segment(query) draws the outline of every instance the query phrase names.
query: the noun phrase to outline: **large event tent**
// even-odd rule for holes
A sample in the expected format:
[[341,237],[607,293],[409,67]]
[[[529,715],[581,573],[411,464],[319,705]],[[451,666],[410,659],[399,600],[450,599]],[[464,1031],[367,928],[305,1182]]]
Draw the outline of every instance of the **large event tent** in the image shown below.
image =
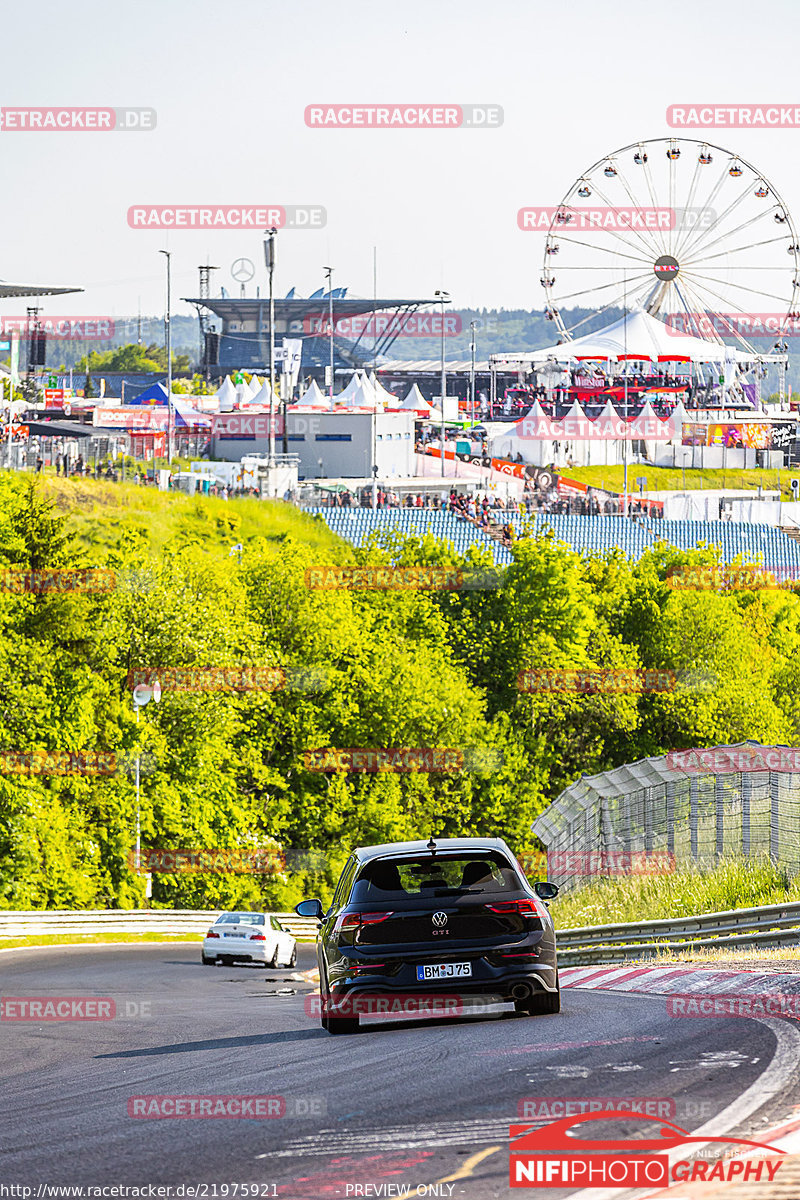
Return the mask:
[[755,354],[679,332],[638,307],[602,329],[559,345],[522,353],[495,354],[491,359],[495,365],[505,362],[545,363],[549,360],[564,363],[583,360],[627,358],[632,361],[688,361],[694,363],[752,362]]

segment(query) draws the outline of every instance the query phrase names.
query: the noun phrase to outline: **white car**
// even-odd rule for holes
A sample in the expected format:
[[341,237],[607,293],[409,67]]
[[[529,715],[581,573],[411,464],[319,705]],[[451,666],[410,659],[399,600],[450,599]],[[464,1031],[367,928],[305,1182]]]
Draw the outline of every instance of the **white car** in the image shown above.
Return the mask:
[[230,965],[237,963],[252,963],[272,968],[283,967],[295,967],[297,957],[296,940],[274,915],[268,913],[246,912],[222,912],[204,938],[202,954],[202,965],[215,965],[218,961]]

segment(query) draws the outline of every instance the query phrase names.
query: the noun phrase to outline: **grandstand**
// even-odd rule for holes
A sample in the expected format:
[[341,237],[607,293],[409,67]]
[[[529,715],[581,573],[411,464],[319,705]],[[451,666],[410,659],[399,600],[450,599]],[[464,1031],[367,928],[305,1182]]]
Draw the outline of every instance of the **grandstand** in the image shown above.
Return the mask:
[[702,544],[719,545],[721,561],[730,562],[739,556],[746,562],[762,562],[764,568],[794,578],[800,578],[800,544],[776,527],[740,522],[661,520],[647,517],[595,516],[539,513],[524,517],[517,512],[500,513],[494,517],[502,524],[510,523],[518,534],[525,527],[538,535],[551,528],[557,541],[565,542],[579,553],[587,551],[604,552],[618,547],[630,560],[638,560],[647,548],[664,541],[680,549],[693,549]]
[[467,520],[448,511],[411,508],[386,508],[374,510],[368,508],[350,507],[332,508],[307,509],[306,511],[323,518],[331,531],[356,546],[361,546],[373,531],[397,531],[405,535],[422,537],[428,532],[438,539],[451,543],[458,555],[464,555],[470,545],[488,546],[492,550],[494,566],[504,566],[511,562],[511,554],[504,546]]
[[[518,511],[492,510],[492,519],[499,525],[511,524],[517,534],[527,530],[538,536],[551,529],[556,541],[565,543],[578,553],[591,552],[602,553],[619,548],[629,560],[637,561],[646,549],[664,541],[680,549],[692,549],[702,544],[719,545],[721,561],[730,562],[740,556],[744,562],[760,562],[766,570],[775,572],[778,578],[800,578],[800,543],[773,526],[733,522],[669,521],[655,519],[539,513],[521,516]],[[458,554],[464,554],[471,544],[491,546],[496,567],[507,565],[512,559],[508,549],[471,522],[449,511],[418,509],[340,507],[308,510],[321,516],[332,531],[354,545],[361,546],[373,530],[395,530],[405,534],[421,536],[428,532],[452,544]]]

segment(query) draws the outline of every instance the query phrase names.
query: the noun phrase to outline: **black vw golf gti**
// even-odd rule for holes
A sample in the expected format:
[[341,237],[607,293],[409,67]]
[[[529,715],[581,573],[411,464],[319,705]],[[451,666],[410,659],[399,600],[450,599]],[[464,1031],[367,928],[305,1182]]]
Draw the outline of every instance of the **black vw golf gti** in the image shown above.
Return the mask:
[[558,887],[549,883],[529,884],[504,840],[492,838],[448,838],[437,840],[386,844],[355,849],[346,863],[327,913],[318,899],[306,900],[295,907],[299,915],[316,917],[321,923],[317,940],[323,1027],[331,1033],[352,1033],[358,1030],[360,1012],[396,1012],[385,998],[411,1001],[406,1010],[428,1015],[424,1002],[413,1008],[419,997],[483,997],[488,1001],[513,1001],[517,1011],[529,1014],[558,1013],[560,1002],[554,928],[545,901],[557,895]]

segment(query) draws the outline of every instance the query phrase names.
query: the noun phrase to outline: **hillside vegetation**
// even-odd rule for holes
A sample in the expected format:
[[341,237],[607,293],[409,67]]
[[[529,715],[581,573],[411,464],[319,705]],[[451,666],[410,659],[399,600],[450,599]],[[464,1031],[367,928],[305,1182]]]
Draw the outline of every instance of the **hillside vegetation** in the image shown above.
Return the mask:
[[[308,568],[335,563],[461,564],[450,546],[390,536],[359,551],[333,537],[321,521],[280,503],[168,495],[132,486],[0,476],[0,755],[0,905],[9,908],[135,906],[143,900],[144,880],[131,867],[136,815],[131,754],[142,751],[142,846],[172,849],[282,847],[291,868],[282,874],[156,874],[153,903],[195,907],[267,903],[283,909],[306,893],[327,895],[352,845],[436,834],[503,835],[518,854],[535,848],[530,821],[576,777],[673,748],[743,741],[796,744],[800,730],[800,598],[791,590],[674,591],[664,581],[670,565],[714,559],[712,549],[689,554],[661,545],[632,565],[620,554],[583,558],[548,539],[520,539],[501,586],[480,591],[316,590],[305,586]],[[556,666],[694,668],[714,682],[701,690],[629,695],[528,694],[517,689],[519,671]],[[308,769],[307,751],[328,748],[452,748],[465,759],[448,772],[325,773]],[[271,690],[180,690],[166,682],[162,699],[134,718],[129,680],[138,672],[175,680],[175,671],[280,669],[286,683]],[[14,591],[20,570],[107,568],[117,585],[101,592]],[[116,756],[112,775],[32,773],[13,756],[80,752]],[[472,551],[470,563],[488,566],[488,551]]]

